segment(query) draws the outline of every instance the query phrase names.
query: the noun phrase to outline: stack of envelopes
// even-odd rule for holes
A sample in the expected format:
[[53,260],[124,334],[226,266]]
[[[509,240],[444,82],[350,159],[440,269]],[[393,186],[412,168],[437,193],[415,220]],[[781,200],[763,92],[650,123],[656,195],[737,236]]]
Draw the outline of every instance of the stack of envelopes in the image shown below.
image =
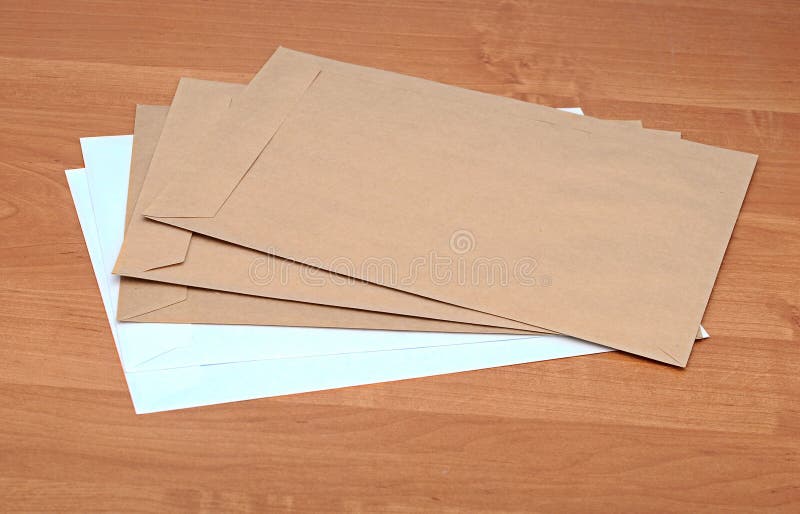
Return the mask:
[[[69,173],[70,184],[104,298],[120,352],[137,411],[144,412],[585,354],[616,349],[681,367],[686,366],[708,300],[757,160],[755,155],[684,141],[678,133],[643,129],[638,122],[608,121],[280,48],[247,86],[182,78],[170,107],[138,106],[133,136],[82,139],[86,169]],[[217,374],[202,369],[216,363]]]

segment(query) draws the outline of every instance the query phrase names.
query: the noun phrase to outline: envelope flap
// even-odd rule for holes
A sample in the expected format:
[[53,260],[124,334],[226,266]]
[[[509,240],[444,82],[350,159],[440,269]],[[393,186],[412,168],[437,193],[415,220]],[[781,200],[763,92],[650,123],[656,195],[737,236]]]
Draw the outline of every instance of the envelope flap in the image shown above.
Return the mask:
[[120,288],[117,317],[121,321],[128,321],[140,316],[186,300],[188,294],[186,286],[167,284],[126,277],[122,277]]
[[[287,57],[282,53],[277,53],[259,72],[244,91],[232,103],[228,110],[204,137],[197,139],[190,154],[182,165],[187,172],[174,179],[144,211],[145,216],[190,217],[213,217],[262,151],[296,104],[321,71],[320,66],[314,62],[300,61]],[[186,176],[192,176],[191,183],[180,178]]]

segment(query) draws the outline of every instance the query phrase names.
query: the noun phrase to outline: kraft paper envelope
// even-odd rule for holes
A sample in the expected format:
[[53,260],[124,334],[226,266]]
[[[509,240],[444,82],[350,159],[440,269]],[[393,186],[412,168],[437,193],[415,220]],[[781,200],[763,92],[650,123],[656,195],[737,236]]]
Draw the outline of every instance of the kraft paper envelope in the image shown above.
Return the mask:
[[[119,319],[123,321],[188,323],[242,324],[392,330],[487,333],[528,333],[523,331],[405,316],[305,303],[202,289],[125,277],[121,277],[119,293]],[[152,106],[137,106],[126,213],[126,226],[129,224],[166,117],[168,107]],[[113,162],[102,159],[102,155],[86,155],[86,161],[92,161],[107,172],[115,172]],[[231,86],[222,84],[223,89]],[[153,224],[157,222],[144,221]]]
[[[446,95],[412,89],[323,67],[312,60],[297,60],[275,55],[202,141],[206,149],[184,165],[194,167],[194,182],[172,181],[144,212],[160,221],[286,258],[434,299],[506,317],[679,366],[685,364],[756,162],[757,156],[608,126],[603,133],[551,121],[566,113],[536,106],[541,116],[524,115],[526,109],[509,109],[506,99],[491,102],[474,93]],[[489,280],[444,280],[420,258],[432,253],[470,269],[484,269],[487,261],[513,269],[534,264],[551,278],[545,284],[517,274],[501,287]],[[394,281],[363,264],[373,259],[392,259],[398,270],[416,270],[413,281]],[[449,243],[458,231],[467,231],[477,242],[467,253]],[[236,143],[229,137],[235,126],[239,127]],[[247,147],[242,153],[231,146]]]
[[[409,325],[409,318],[402,316],[278,300],[208,290],[122,277],[119,289],[119,311],[125,310],[146,313],[127,317],[127,321],[174,323],[214,323],[328,327],[395,330],[439,331],[462,332],[498,332],[502,329],[424,319],[411,319],[413,323]],[[137,106],[126,216],[126,227],[129,221],[166,116],[167,108],[158,106]],[[173,303],[172,296],[174,288],[186,288],[177,303]],[[106,172],[114,172],[112,162],[96,163],[104,167]],[[99,161],[96,155],[88,155],[87,161]],[[505,329],[507,333],[521,332]],[[698,338],[704,338],[703,334],[698,334]]]
[[[539,337],[535,345],[527,338],[468,342],[478,336],[438,334],[433,338],[441,343],[435,346],[421,346],[420,334],[344,330],[241,326],[132,324],[116,322],[110,282],[113,278],[102,261],[113,261],[110,255],[102,255],[100,238],[115,240],[115,233],[98,233],[88,182],[89,172],[82,170],[69,170],[67,178],[87,247],[136,412],[145,413],[393,380],[604,352],[607,348],[559,336]],[[109,186],[107,174],[101,174],[93,190],[124,202],[124,189]],[[98,208],[97,216],[117,217],[116,235],[121,235],[123,211],[108,212]],[[141,349],[149,349],[152,357],[138,365],[130,358],[146,356]],[[119,137],[99,138],[110,145]],[[425,335],[426,342],[432,342],[430,335]],[[131,333],[127,328],[142,329]]]
[[[240,297],[232,297],[226,300],[220,300],[220,293],[201,289],[187,290],[183,288],[164,284],[152,285],[142,282],[123,283],[122,293],[131,292],[122,297],[120,319],[142,321],[172,321],[201,320],[212,322],[240,322],[324,326],[345,326],[365,328],[388,328],[422,330],[443,330],[458,331],[462,330],[499,332],[499,329],[471,328],[443,324],[410,318],[402,319],[369,315],[358,311],[344,311],[324,310],[310,306],[291,307],[285,303],[276,304],[265,316],[261,305]],[[161,253],[157,250],[159,239],[152,234],[145,234],[146,255],[158,257]],[[217,91],[230,93],[239,90],[242,86],[226,84],[215,84]],[[214,103],[203,97],[199,103],[205,106]],[[318,314],[328,312],[322,318],[311,316],[310,310]],[[220,308],[218,301],[230,302],[227,308]],[[260,257],[254,257],[251,251],[247,264]],[[174,269],[165,269],[166,274],[178,271]],[[151,231],[159,227],[151,222]],[[500,320],[500,324],[510,325],[506,320]],[[185,236],[178,230],[179,240]],[[151,279],[158,271],[148,274]],[[156,276],[165,280],[170,277]],[[245,280],[250,284],[249,275]],[[189,120],[196,126],[195,120]],[[212,262],[221,262],[218,258]],[[227,103],[227,98],[220,103]],[[247,293],[253,290],[244,289]],[[374,304],[371,298],[369,304]],[[518,324],[512,326],[524,327]]]
[[[187,290],[182,287],[136,281],[129,281],[122,284],[121,293],[120,320],[176,322],[197,321],[289,325],[395,329],[517,333],[516,331],[468,325],[464,326],[441,323],[420,319],[371,315],[367,312],[316,308],[310,305],[292,306],[283,302],[274,304],[271,310],[265,312],[263,304],[242,297],[224,297],[218,292],[200,289]],[[142,246],[148,256],[158,256],[159,235],[171,228],[181,241],[184,237],[183,231],[169,227],[161,227],[150,221],[150,231],[145,231]],[[197,98],[196,103],[203,106],[212,105],[207,94],[213,89],[220,93],[236,91],[242,86],[194,81],[195,88],[202,86],[207,87],[206,96]],[[238,269],[246,269],[248,264],[254,259],[253,252],[240,252],[241,256],[248,255],[247,262],[242,262]],[[142,275],[151,278],[160,271]],[[178,271],[174,269],[162,270],[167,274]],[[190,126],[196,127],[197,123],[189,118]],[[158,277],[169,282],[170,277],[162,275]],[[510,325],[507,320],[500,320],[500,324]],[[221,259],[210,256],[215,264]],[[245,287],[251,282],[247,276]],[[217,287],[204,282],[204,286]],[[192,283],[190,279],[184,283]],[[191,87],[184,90],[192,91]]]
[[[190,323],[258,324],[284,326],[304,326],[396,330],[406,330],[410,328],[406,317],[387,314],[277,300],[173,285],[122,277],[119,290],[119,310],[146,312],[136,316],[128,317],[127,321]],[[137,106],[126,216],[126,225],[130,221],[135,203],[165,119],[167,108],[158,106]],[[501,329],[424,319],[417,320],[412,318],[414,331],[497,332]],[[87,161],[93,161],[107,172],[113,172],[114,162],[104,161],[95,155],[87,155]],[[179,302],[172,304],[172,291],[176,288],[185,288]]]
[[[294,278],[293,291],[287,292],[285,286],[276,291],[277,283],[260,284],[250,275],[254,263],[270,264],[262,254],[200,237],[193,238],[189,252],[189,233],[134,216],[116,271],[124,275],[236,292],[390,312],[521,329],[536,332],[546,332],[512,321],[466,310],[362,283],[330,284],[324,288],[299,280],[302,267],[288,262],[277,263]],[[227,319],[243,322],[279,324],[300,324],[314,326],[346,326],[364,328],[392,328],[396,329],[499,332],[518,333],[515,331],[461,326],[408,317],[397,319],[349,310],[316,309],[310,306],[294,307],[282,302],[280,309],[265,318],[251,315],[260,311],[257,303],[239,298],[229,301],[249,304],[254,309],[224,308],[217,305],[218,293],[201,290],[187,290],[183,287],[132,282],[123,285],[119,319],[142,321],[182,321],[191,307],[201,316],[215,315],[211,321],[222,323]],[[181,82],[171,111],[172,118],[163,141],[159,142],[159,148],[179,147],[215,118],[216,110],[226,109],[231,95],[244,86],[187,79]],[[149,175],[144,203],[159,187],[167,172],[179,166],[182,158],[180,154],[162,152],[156,156]],[[213,307],[199,301],[186,302],[187,295],[204,296],[203,302],[213,302]],[[177,238],[178,245],[177,257],[171,257],[168,249]],[[189,258],[179,266],[158,267],[176,260],[183,260],[188,252]],[[204,108],[206,116],[197,120],[197,111]],[[218,275],[207,276],[210,271]]]

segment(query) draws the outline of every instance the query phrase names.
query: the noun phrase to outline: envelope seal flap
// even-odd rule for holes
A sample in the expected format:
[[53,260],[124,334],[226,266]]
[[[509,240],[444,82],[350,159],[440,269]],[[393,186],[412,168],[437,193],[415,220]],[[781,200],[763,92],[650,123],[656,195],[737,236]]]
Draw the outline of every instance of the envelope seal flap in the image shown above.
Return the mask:
[[128,321],[140,316],[186,300],[188,293],[186,286],[153,282],[127,277],[122,277],[119,297],[117,317],[118,321]]

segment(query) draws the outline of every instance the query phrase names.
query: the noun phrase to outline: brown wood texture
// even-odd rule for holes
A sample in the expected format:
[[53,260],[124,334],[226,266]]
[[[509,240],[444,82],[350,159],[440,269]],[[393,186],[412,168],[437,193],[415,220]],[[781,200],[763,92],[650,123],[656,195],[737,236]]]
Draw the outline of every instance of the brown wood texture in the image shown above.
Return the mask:
[[[260,2],[243,0],[219,1],[0,0],[0,511],[113,512],[225,511],[370,512],[551,512],[574,511],[775,512],[800,510],[800,23],[800,5],[795,1],[676,0],[534,1],[437,0]],[[131,133],[135,103],[168,104],[180,76],[246,82],[278,45],[555,106],[581,105],[589,115],[641,119],[649,127],[683,131],[686,138],[760,154],[760,160],[704,320],[713,338],[697,345],[686,371],[616,353],[143,416],[134,415],[62,170],[81,166],[79,136]]]

